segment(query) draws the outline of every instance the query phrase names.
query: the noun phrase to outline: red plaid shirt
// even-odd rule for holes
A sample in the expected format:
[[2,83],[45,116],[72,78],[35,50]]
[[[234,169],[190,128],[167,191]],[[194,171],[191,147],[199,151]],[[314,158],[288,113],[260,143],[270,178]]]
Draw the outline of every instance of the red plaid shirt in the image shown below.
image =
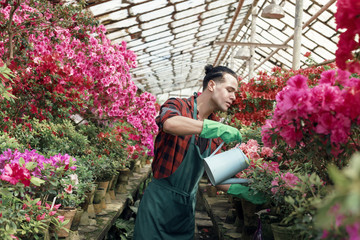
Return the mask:
[[[154,151],[155,156],[152,164],[153,176],[158,179],[170,176],[179,167],[185,156],[191,140],[192,135],[180,136],[175,136],[164,132],[162,127],[165,121],[170,118],[176,116],[181,116],[193,118],[194,102],[194,96],[187,99],[173,98],[168,100],[161,106],[159,115],[156,119],[156,122],[159,127],[159,131],[155,140]],[[222,141],[219,137],[212,140],[211,151],[212,153]],[[205,139],[195,136],[195,144]],[[210,114],[209,119],[213,120],[217,120],[214,114]],[[210,141],[207,141],[207,148]]]

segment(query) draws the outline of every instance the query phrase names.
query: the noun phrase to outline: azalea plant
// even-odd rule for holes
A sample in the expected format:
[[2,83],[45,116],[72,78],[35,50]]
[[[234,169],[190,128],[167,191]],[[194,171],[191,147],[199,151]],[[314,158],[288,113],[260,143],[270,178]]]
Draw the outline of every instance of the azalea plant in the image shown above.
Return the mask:
[[339,68],[343,70],[347,70],[353,73],[360,74],[360,56],[359,52],[360,44],[359,36],[360,32],[360,26],[358,20],[360,13],[360,5],[358,1],[354,0],[337,0],[337,11],[335,14],[336,26],[337,30],[342,29],[346,31],[341,32],[339,38],[338,48],[335,54],[336,56],[336,63]]
[[37,177],[32,174],[38,164],[31,162],[25,163],[24,159],[20,158],[18,162],[14,161],[5,164],[5,167],[1,168],[0,183],[0,194],[1,198],[0,213],[0,235],[1,239],[21,239],[26,237],[28,239],[41,239],[50,223],[59,228],[63,227],[68,222],[64,222],[64,218],[56,215],[57,210],[60,205],[50,205],[41,201],[41,199],[36,197],[36,193],[34,189],[41,187],[45,185],[45,181]]
[[[244,125],[247,126],[262,126],[271,115],[276,101],[276,95],[285,87],[288,80],[293,76],[298,75],[302,75],[308,77],[308,85],[312,86],[316,85],[323,71],[335,68],[335,64],[331,64],[323,66],[312,66],[306,69],[292,70],[284,70],[279,67],[274,67],[270,73],[262,71],[259,71],[257,75],[248,82],[242,81],[239,82],[240,87],[235,100],[229,111],[231,116],[233,116],[231,120],[231,125],[238,126]],[[310,54],[307,56],[307,60],[311,59]]]
[[104,124],[123,119],[132,125],[139,131],[141,143],[151,150],[153,146],[153,135],[157,129],[154,119],[156,113],[154,96],[148,93],[137,94],[137,88],[131,78],[130,69],[136,67],[136,57],[134,53],[126,49],[126,43],[112,44],[105,34],[105,27],[97,24],[89,12],[83,10],[81,3],[54,5],[46,0],[29,1],[2,1],[2,6],[0,10],[0,23],[9,28],[0,34],[0,56],[8,64],[14,75],[12,93],[16,98],[14,102],[4,102],[0,107],[7,116],[7,121],[1,125],[5,129],[14,124],[21,123],[24,115],[41,120],[48,119],[52,121],[63,118],[67,118],[72,114],[78,113],[84,118],[95,122]]
[[277,104],[271,119],[267,120],[265,125],[262,128],[262,139],[265,146],[273,147],[285,146],[289,151],[281,151],[284,153],[288,152],[288,158],[298,155],[297,160],[298,166],[309,161],[322,179],[327,179],[326,174],[326,166],[330,161],[341,168],[347,164],[346,159],[355,151],[360,149],[359,135],[360,113],[358,106],[360,103],[360,79],[351,77],[349,72],[338,70],[330,70],[322,73],[318,85],[312,88],[309,87],[307,83],[308,79],[301,75],[297,75],[289,79],[285,88],[277,94]]

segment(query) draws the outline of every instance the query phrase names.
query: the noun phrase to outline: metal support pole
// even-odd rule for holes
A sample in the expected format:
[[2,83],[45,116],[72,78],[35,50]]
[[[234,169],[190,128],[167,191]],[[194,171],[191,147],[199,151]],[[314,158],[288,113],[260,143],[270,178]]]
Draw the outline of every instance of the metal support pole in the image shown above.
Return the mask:
[[231,53],[230,58],[230,69],[232,69],[233,71],[234,67],[234,55],[235,47],[232,47],[231,51],[230,55]]
[[294,37],[293,57],[292,69],[296,70],[300,68],[300,55],[301,45],[302,29],[302,25],[303,5],[303,0],[296,0],[296,7],[295,18]]
[[[255,42],[256,28],[257,10],[256,5],[253,4],[252,9],[252,16],[251,29],[250,38],[250,42]],[[254,64],[255,46],[250,46],[250,52],[249,69],[249,80],[253,77],[254,65]]]

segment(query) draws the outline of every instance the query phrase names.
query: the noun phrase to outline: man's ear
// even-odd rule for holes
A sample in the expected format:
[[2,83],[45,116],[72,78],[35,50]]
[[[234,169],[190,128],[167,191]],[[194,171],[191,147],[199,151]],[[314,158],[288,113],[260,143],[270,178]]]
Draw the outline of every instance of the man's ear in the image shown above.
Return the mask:
[[208,89],[210,92],[214,91],[214,89],[216,85],[216,83],[212,80],[211,79],[208,83]]

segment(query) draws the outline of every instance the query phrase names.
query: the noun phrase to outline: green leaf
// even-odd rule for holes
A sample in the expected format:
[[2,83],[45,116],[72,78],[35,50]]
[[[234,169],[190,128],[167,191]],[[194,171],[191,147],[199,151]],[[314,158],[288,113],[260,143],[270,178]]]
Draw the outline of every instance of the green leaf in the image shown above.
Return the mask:
[[39,186],[45,182],[45,181],[39,178],[33,176],[30,181],[32,181],[30,182],[37,186]]
[[32,170],[36,167],[37,167],[37,163],[33,162],[29,162],[27,163],[26,163],[25,167],[27,168],[25,169]]
[[25,164],[25,160],[21,157],[19,160],[19,165],[22,166]]

